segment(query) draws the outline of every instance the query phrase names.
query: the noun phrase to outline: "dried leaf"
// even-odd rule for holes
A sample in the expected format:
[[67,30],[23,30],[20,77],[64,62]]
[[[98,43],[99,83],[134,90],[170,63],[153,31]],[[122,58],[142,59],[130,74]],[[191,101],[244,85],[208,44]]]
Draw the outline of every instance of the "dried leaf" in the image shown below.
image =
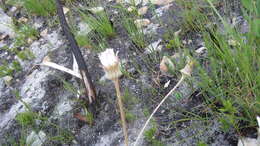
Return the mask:
[[52,62],[50,62],[48,57],[45,57],[43,61],[40,65],[46,66],[59,70],[70,74],[78,78],[82,79],[81,75],[79,73],[67,68]]

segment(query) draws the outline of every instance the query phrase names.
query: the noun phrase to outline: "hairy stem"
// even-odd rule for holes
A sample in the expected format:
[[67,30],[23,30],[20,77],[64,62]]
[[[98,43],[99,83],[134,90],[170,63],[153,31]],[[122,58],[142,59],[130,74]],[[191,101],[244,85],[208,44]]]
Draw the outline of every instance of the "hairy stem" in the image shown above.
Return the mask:
[[121,119],[123,130],[125,141],[125,145],[128,146],[128,138],[127,127],[125,115],[123,104],[121,96],[119,81],[119,79],[117,78],[113,80],[115,85],[117,95],[117,99],[119,107]]

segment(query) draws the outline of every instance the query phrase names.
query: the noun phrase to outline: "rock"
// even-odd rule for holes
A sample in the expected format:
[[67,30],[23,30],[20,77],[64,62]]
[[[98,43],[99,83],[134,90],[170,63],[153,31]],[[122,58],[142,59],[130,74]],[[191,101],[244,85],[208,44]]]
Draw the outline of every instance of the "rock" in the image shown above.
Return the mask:
[[85,35],[89,33],[89,31],[90,33],[92,29],[91,28],[88,24],[84,22],[80,22],[79,25],[79,29],[78,34],[81,35]]
[[[4,88],[4,79],[2,78],[0,78],[0,91]],[[0,95],[1,95],[2,92],[0,92]]]
[[6,34],[2,34],[4,35],[0,35],[0,41],[1,41],[8,37],[8,35]]
[[154,18],[151,19],[155,19],[157,17],[161,17],[172,5],[173,4],[168,4],[155,10],[156,15],[152,17]]
[[138,14],[141,15],[145,15],[147,13],[148,9],[148,8],[149,7],[145,6],[139,9],[138,10]]
[[190,45],[193,41],[189,39],[187,43]]
[[182,44],[187,45],[189,45],[194,41],[190,40],[184,40],[183,39]]
[[13,77],[11,76],[6,76],[4,77],[3,78],[3,79],[5,83],[5,84],[9,86],[10,85],[12,80],[13,80]]
[[160,24],[157,24],[151,23],[147,26],[148,27],[144,29],[144,34],[155,33],[156,33],[158,28],[159,28]]
[[[59,34],[59,30],[55,31],[54,31],[48,34],[45,38],[46,42],[47,41],[49,42],[45,45],[53,46],[50,48],[46,50],[52,51],[58,48],[60,48],[60,46],[64,45],[64,42]],[[43,49],[42,51],[44,51]],[[43,59],[42,57],[41,59]]]
[[42,27],[43,27],[44,21],[46,21],[40,18],[38,18],[34,20],[35,22],[33,25],[34,28],[39,29]]
[[67,113],[73,109],[69,100],[68,101],[64,100],[65,101],[61,101],[61,103],[58,103],[56,110],[58,110],[54,113],[56,113],[60,116],[61,116]]
[[174,1],[172,0],[151,0],[151,3],[157,5],[166,5]]
[[260,117],[257,117],[258,126],[259,128],[257,129],[258,133],[258,135],[257,139],[251,138],[244,138],[244,137],[240,139],[239,138],[238,145],[236,146],[259,146],[260,145]]
[[161,51],[162,47],[163,46],[158,44],[160,44],[162,40],[160,38],[158,41],[154,42],[147,47],[145,49],[145,53],[148,54],[152,53],[156,51]]
[[28,22],[28,18],[22,17],[18,19],[18,22],[21,23],[27,23]]
[[47,28],[43,30],[40,34],[40,36],[45,37],[48,33],[48,29]]
[[26,145],[35,146],[41,146],[47,138],[45,133],[43,131],[39,131],[38,135],[35,131],[32,131],[30,135],[27,137],[26,141]]
[[93,13],[97,13],[105,11],[104,10],[104,8],[102,7],[95,7],[88,9]]
[[198,48],[195,52],[199,54],[202,54],[206,49],[207,51],[207,48],[203,46],[203,47]]
[[238,145],[236,146],[259,146],[260,144],[260,142],[257,141],[257,139],[249,138],[241,138],[240,140],[239,138]]
[[[54,71],[53,71],[48,68],[43,68],[40,70],[32,70],[29,75],[25,76],[24,76],[22,84],[20,85],[19,92],[21,97],[24,102],[28,104],[34,109],[35,109],[42,106],[42,103],[44,99],[49,97],[48,93],[50,92],[48,91],[50,89],[45,86],[43,86],[43,83],[48,82],[50,77],[51,76],[56,72]],[[31,61],[22,61],[18,60],[22,67],[24,71],[28,71],[31,70],[31,65],[34,64],[39,64],[46,55],[59,48],[59,51],[64,50],[63,48],[64,42],[58,34],[59,33],[55,31],[43,38],[38,41],[33,42],[29,49],[33,53],[36,58]],[[14,104],[10,107],[8,111],[5,112],[0,114],[0,131],[4,131],[4,130],[9,128],[11,127],[16,115],[19,113],[26,111],[26,109],[23,103],[19,101],[18,102]],[[65,56],[60,56],[59,60],[63,60]],[[48,107],[52,106],[50,105],[52,104],[48,103]]]
[[232,39],[231,39],[227,41],[229,42],[227,43],[231,46],[235,46],[233,47],[238,46],[241,44],[237,41]]
[[147,26],[151,23],[149,19],[138,19],[134,21],[135,25],[139,28],[141,28]]
[[107,103],[104,108],[104,109],[106,112],[109,111],[109,105]]
[[[4,79],[2,78],[0,78],[0,91],[2,91],[5,87]],[[3,93],[4,92],[0,92],[0,101],[1,99],[3,96],[2,97]],[[1,144],[1,143],[0,142],[0,144]]]
[[[33,108],[39,104],[40,103],[39,101],[45,96],[46,92],[42,87],[41,82],[43,82],[47,80],[47,77],[50,71],[45,70],[39,71],[35,70],[31,75],[24,77],[25,81],[23,85],[21,85],[20,93],[20,97],[21,95],[23,101],[28,104]],[[6,113],[0,114],[0,131],[2,131],[7,128],[9,128],[12,120],[14,120],[15,116],[19,113],[26,111],[26,109],[23,105],[23,103],[19,101],[11,106],[11,108]]]
[[28,38],[27,41],[28,44],[30,44],[34,41],[33,40],[32,38]]
[[65,7],[63,7],[63,11],[65,15],[66,14],[70,11],[69,8]]
[[142,0],[116,0],[117,3],[124,3],[135,4],[136,6],[140,4],[141,2],[142,4]]
[[133,6],[131,6],[127,9],[129,12],[133,12],[136,8]]
[[103,76],[99,79],[99,82],[102,84],[104,84],[107,79],[105,75]]
[[[38,41],[34,41],[29,48],[32,53],[33,54],[35,58],[34,60],[35,62],[33,63],[40,63],[44,57],[48,54],[49,51],[52,51],[56,49],[62,45],[64,41],[60,40],[60,37],[57,32],[53,32],[49,34],[48,34],[43,38],[45,39],[41,39]],[[23,68],[24,69],[28,69],[29,66],[28,66],[27,62],[21,61],[19,61]],[[44,42],[48,41],[47,42],[49,43],[41,44]]]
[[0,8],[0,33],[2,33],[11,36],[9,37],[14,37],[15,35],[15,33],[12,27],[13,25],[11,17],[10,17],[4,13],[5,12],[1,9],[3,8]]
[[6,43],[5,45],[4,40],[0,40],[0,48],[2,48],[6,46]]
[[15,7],[13,7],[9,10],[9,14],[13,14],[17,11],[17,7],[13,6]]
[[171,81],[170,80],[168,81],[164,84],[164,88],[167,88],[169,85]]

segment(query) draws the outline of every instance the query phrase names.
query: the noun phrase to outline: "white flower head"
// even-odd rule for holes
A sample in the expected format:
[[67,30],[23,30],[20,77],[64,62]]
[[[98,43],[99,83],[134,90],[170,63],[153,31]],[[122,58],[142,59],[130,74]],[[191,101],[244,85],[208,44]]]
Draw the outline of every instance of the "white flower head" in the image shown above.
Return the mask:
[[99,58],[101,62],[101,63],[103,66],[104,72],[105,70],[106,76],[105,74],[106,78],[107,78],[111,80],[118,78],[122,75],[122,72],[120,70],[120,63],[119,59],[116,52],[116,55],[113,50],[114,49],[108,48],[110,49],[106,49],[103,53],[102,51],[99,55]]

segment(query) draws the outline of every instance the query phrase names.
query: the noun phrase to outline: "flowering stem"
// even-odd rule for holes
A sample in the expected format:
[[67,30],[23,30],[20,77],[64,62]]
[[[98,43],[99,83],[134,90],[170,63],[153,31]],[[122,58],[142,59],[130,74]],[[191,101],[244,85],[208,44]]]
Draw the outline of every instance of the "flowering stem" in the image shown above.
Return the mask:
[[112,81],[114,81],[115,89],[116,87],[117,99],[118,103],[120,112],[121,119],[123,130],[125,141],[125,145],[128,146],[128,137],[127,128],[125,115],[124,111],[123,104],[121,96],[119,81],[119,79],[117,78]]
[[137,146],[138,144],[138,142],[142,135],[145,129],[149,123],[152,118],[159,108],[170,95],[176,90],[178,86],[182,83],[186,76],[184,75],[182,75],[181,79],[180,79],[173,89],[171,89],[171,90],[162,100],[157,106],[154,110],[150,116],[147,120],[141,131],[138,136],[134,144],[134,146]]

